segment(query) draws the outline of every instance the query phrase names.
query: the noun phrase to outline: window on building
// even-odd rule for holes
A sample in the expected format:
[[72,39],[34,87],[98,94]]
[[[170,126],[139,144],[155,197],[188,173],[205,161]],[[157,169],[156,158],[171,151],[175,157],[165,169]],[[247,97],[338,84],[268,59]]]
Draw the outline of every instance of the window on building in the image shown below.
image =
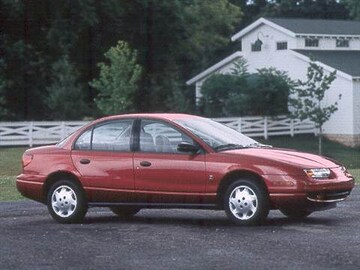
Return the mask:
[[252,43],[251,46],[251,51],[256,52],[261,51],[262,42],[254,42],[256,43]]
[[277,42],[276,45],[277,50],[287,50],[287,42]]
[[313,38],[306,38],[305,41],[305,47],[318,47],[319,45],[319,39]]
[[336,47],[349,47],[349,40],[347,39],[336,39]]

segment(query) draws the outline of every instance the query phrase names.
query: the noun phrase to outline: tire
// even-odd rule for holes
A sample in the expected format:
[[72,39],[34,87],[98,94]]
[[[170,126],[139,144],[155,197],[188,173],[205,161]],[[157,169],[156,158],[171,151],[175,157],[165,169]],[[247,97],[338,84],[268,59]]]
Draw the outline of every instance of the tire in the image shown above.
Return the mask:
[[137,207],[129,206],[113,206],[115,207],[110,207],[110,209],[113,213],[122,218],[129,218],[133,216],[138,213],[141,209]]
[[292,208],[294,209],[288,208],[281,208],[280,211],[286,216],[292,219],[304,219],[309,216],[309,215],[313,212],[302,209],[298,209]]
[[244,179],[240,179],[232,183],[226,190],[224,197],[224,208],[228,218],[233,222],[239,225],[259,225],[265,220],[269,213],[269,203],[267,194],[264,188],[257,183],[253,180]]
[[48,193],[47,198],[47,204],[48,210],[53,219],[60,223],[78,223],[82,221],[87,212],[87,200],[85,195],[81,188],[76,184],[69,180],[61,180],[54,183],[51,187]]

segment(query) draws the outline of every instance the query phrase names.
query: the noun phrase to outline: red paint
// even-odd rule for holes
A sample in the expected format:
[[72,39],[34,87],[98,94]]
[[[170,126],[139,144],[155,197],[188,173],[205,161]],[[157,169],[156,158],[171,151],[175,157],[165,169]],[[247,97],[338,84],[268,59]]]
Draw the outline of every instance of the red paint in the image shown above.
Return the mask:
[[[266,186],[272,208],[278,208],[289,203],[303,204],[308,202],[307,195],[312,192],[320,191],[325,192],[329,191],[350,190],[354,187],[354,179],[346,172],[342,171],[339,164],[323,157],[311,154],[281,149],[265,148],[249,148],[217,152],[203,141],[172,121],[180,119],[200,119],[195,116],[180,114],[135,114],[131,115],[113,116],[97,120],[78,130],[59,146],[49,146],[30,149],[26,151],[23,157],[23,173],[17,177],[17,188],[25,196],[32,199],[45,202],[45,183],[50,180],[52,175],[59,173],[66,173],[79,181],[84,189],[89,202],[130,202],[153,203],[217,203],[219,187],[227,175],[234,173],[250,173],[257,176]],[[202,147],[202,151],[196,154],[184,153],[164,153],[131,151],[127,152],[80,150],[74,150],[74,143],[84,130],[103,122],[128,118],[133,119],[153,119],[167,122],[189,136]],[[328,179],[317,180],[311,179],[302,170],[310,168],[330,168],[331,174]],[[143,161],[151,162],[151,166],[147,167],[139,165]],[[88,159],[90,164],[81,164],[80,160]],[[139,135],[133,132],[134,139]]]

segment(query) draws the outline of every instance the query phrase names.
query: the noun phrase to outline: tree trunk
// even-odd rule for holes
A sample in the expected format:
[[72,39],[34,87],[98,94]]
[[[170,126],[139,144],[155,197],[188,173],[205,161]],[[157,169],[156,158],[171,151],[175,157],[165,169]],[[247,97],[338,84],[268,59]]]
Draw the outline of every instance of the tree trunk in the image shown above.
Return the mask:
[[319,155],[322,155],[322,127],[320,127],[319,130],[318,138],[318,142],[319,150],[318,148]]

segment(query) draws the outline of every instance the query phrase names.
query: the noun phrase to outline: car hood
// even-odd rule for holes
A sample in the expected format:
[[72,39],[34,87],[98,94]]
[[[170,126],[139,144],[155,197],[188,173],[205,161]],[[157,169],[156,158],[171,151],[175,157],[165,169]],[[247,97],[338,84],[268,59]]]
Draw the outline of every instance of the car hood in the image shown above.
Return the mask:
[[272,148],[246,148],[244,149],[232,150],[224,151],[222,152],[231,155],[238,155],[264,159],[268,161],[279,162],[286,164],[290,164],[297,167],[306,168],[332,168],[342,166],[335,161],[325,157],[313,154],[288,149]]

